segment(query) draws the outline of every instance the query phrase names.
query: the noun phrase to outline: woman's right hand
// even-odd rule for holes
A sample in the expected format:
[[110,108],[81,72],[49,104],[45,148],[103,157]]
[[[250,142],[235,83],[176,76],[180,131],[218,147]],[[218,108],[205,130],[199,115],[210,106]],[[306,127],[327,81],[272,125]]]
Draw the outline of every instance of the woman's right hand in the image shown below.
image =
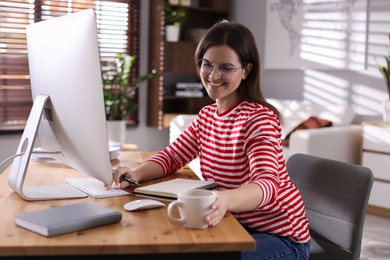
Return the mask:
[[113,180],[116,185],[120,184],[120,188],[125,188],[131,185],[131,184],[121,178],[123,175],[128,177],[134,180],[133,171],[131,170],[127,167],[123,167],[119,166],[115,171]]
[[162,177],[163,175],[163,171],[162,167],[158,164],[153,162],[145,161],[133,170],[125,166],[120,166],[115,170],[114,175],[114,181],[115,185],[120,185],[120,188],[125,188],[131,185],[131,184],[121,178],[123,175],[134,180],[138,182],[151,180]]

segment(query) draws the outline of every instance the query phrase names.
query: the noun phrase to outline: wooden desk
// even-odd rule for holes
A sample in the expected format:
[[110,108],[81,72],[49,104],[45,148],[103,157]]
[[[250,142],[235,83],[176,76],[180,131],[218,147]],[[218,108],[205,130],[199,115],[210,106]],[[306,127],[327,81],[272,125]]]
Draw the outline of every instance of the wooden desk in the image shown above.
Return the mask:
[[[0,256],[36,256],[87,255],[115,255],[140,254],[145,260],[145,254],[176,253],[192,253],[185,256],[191,256],[195,253],[224,252],[236,252],[232,254],[238,257],[241,250],[254,250],[255,242],[252,238],[231,214],[227,215],[219,225],[203,230],[194,230],[186,229],[182,225],[169,220],[166,213],[166,207],[157,209],[134,212],[127,212],[123,209],[123,205],[130,200],[139,198],[133,195],[121,197],[102,199],[85,198],[81,199],[41,201],[28,202],[24,200],[8,186],[8,178],[10,167],[0,177],[0,207],[1,211],[0,232]],[[121,211],[123,215],[122,222],[50,238],[44,237],[16,226],[15,221],[15,214],[57,206],[76,203],[82,201],[92,201],[101,205]],[[53,163],[31,162],[25,184],[30,185],[43,185],[64,183],[64,178],[69,177],[87,177],[87,176],[59,163]],[[113,162],[113,166],[126,165],[133,168],[152,154],[145,152],[121,152],[119,158]],[[185,168],[175,174],[166,178],[185,177],[183,178],[196,178],[189,168]]]

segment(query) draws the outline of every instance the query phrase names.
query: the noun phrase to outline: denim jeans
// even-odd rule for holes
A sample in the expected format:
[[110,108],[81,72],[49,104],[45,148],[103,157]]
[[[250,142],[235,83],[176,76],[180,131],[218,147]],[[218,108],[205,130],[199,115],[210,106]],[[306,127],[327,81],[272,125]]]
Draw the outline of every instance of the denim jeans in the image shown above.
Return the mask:
[[296,243],[287,237],[283,237],[271,234],[266,233],[262,233],[250,232],[252,236],[256,242],[256,250],[252,251],[243,251],[241,254],[241,260],[270,260],[274,259],[287,260],[305,260],[309,259],[309,253],[310,249],[309,242],[305,243]]

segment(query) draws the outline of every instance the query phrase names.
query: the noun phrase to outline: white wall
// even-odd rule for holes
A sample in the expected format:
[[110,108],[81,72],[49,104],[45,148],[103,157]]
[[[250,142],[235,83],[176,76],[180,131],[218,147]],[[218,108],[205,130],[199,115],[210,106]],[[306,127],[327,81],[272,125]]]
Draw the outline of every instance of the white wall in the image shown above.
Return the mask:
[[[307,89],[310,87],[306,82],[309,71],[301,70],[264,70],[264,59],[266,28],[266,0],[233,0],[231,9],[232,15],[232,20],[239,22],[247,26],[253,33],[256,39],[260,54],[261,64],[261,84],[264,96],[268,98],[296,99],[303,100],[309,94]],[[342,88],[337,89],[343,96],[339,96],[335,95],[331,101],[335,102],[346,103],[352,105],[357,115],[355,122],[359,122],[366,119],[380,119],[380,115],[382,107],[382,99],[388,98],[385,83],[375,66],[372,63],[366,71],[328,70],[318,71],[313,72],[334,83],[328,87],[333,89],[337,87],[336,82],[342,83]],[[390,1],[376,0],[370,0],[371,7],[375,8],[376,3],[381,9],[387,10],[387,14],[390,13]],[[375,32],[369,32],[373,34],[380,32],[375,26]],[[388,28],[386,28],[387,33],[382,33],[387,39]],[[371,19],[375,18],[373,13]],[[374,25],[371,29],[374,30]]]
[[237,0],[231,2],[231,20],[241,23],[248,27],[253,33],[257,43],[260,57],[261,69],[261,85],[264,97],[273,98],[281,98],[302,99],[302,83],[303,71],[291,71],[287,70],[279,71],[267,71],[263,69],[264,65],[265,34],[266,30],[266,0],[259,1],[257,0]]

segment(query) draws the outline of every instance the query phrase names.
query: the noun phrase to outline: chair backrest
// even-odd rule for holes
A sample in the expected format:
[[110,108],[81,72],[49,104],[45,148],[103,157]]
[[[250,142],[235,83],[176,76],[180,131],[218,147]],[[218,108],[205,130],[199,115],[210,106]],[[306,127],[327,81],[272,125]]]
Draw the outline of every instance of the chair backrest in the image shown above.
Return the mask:
[[373,175],[370,169],[365,167],[334,160],[326,159],[304,154],[295,154],[288,159],[287,168],[291,179],[300,191],[301,195],[306,207],[306,213],[310,224],[311,242],[310,259],[359,259],[360,255],[361,244],[365,215],[373,181]]

